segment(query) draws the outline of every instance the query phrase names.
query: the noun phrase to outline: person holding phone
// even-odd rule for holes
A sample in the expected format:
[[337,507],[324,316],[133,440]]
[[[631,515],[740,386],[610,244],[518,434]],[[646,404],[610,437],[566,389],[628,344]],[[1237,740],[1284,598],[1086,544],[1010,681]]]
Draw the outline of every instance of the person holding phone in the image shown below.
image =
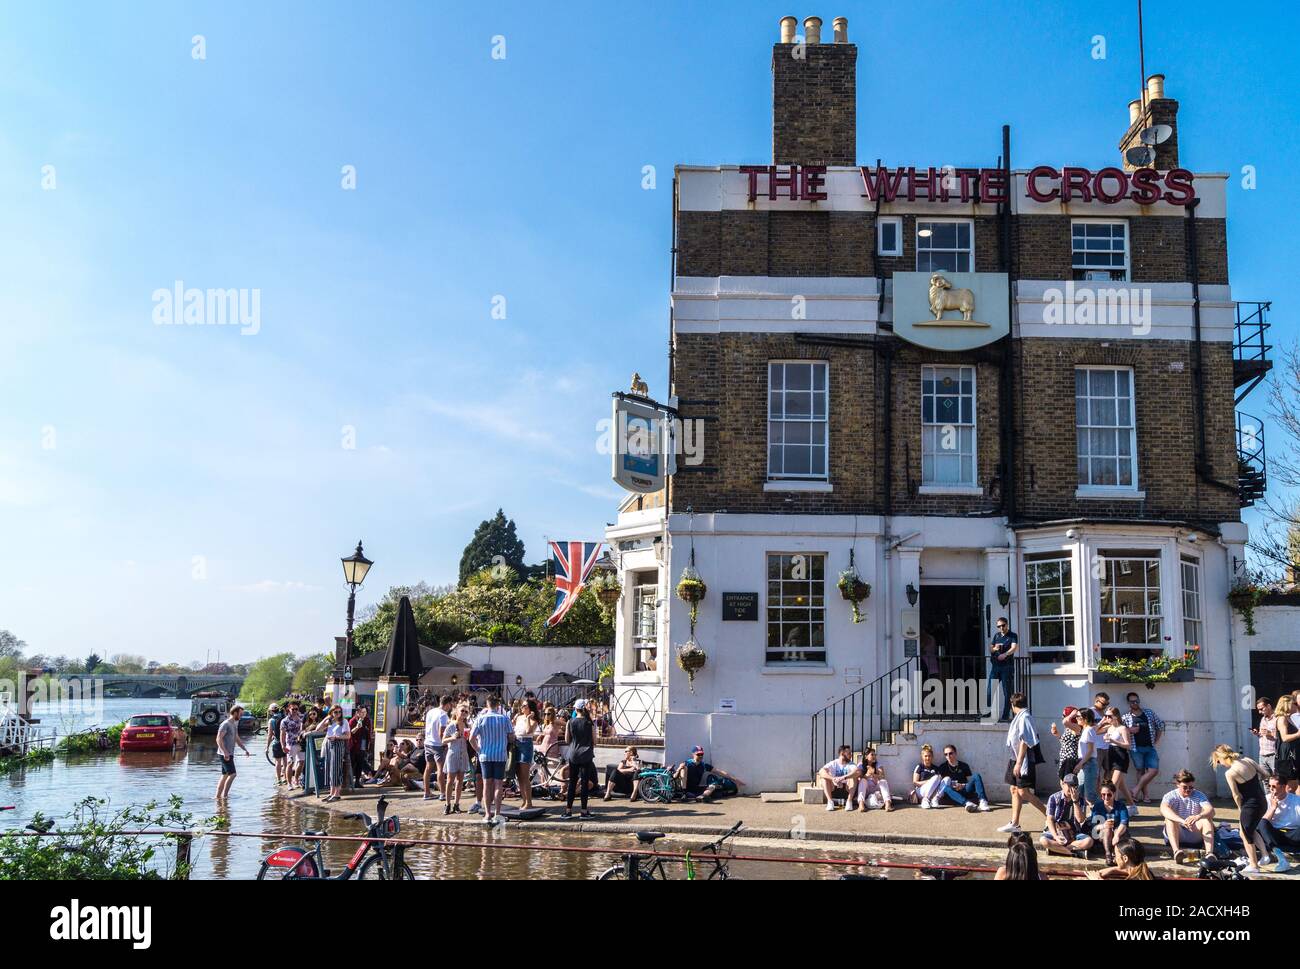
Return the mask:
[[996,622],[997,632],[992,638],[989,650],[989,663],[986,681],[986,704],[991,712],[993,705],[993,686],[995,679],[1000,686],[1002,707],[999,722],[1005,722],[1011,719],[1010,699],[1014,686],[1014,663],[1013,658],[1018,652],[1018,637],[1009,627],[1007,617],[999,617]]

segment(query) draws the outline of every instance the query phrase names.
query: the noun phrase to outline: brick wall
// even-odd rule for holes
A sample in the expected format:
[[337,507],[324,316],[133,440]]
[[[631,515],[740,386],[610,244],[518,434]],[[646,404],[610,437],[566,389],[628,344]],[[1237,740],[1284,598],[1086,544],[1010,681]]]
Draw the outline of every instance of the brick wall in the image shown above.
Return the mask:
[[[712,471],[681,471],[673,478],[671,500],[674,511],[692,507],[696,512],[844,514],[874,508],[878,445],[875,415],[875,354],[869,349],[818,347],[796,342],[792,334],[677,335],[674,391],[682,400],[683,417],[717,417],[705,425],[704,466]],[[767,479],[767,407],[768,361],[780,359],[824,360],[829,363],[829,454],[832,493],[764,492]],[[713,404],[692,404],[687,401],[709,401]]]
[[856,44],[822,44],[801,46],[776,44],[772,55],[773,97],[773,164],[856,165]]
[[[751,275],[794,276],[869,276],[877,274],[877,261],[885,275],[915,269],[915,215],[902,216],[904,253],[901,257],[876,257],[875,215],[861,212],[732,210],[719,213],[687,211],[679,212],[677,270],[682,276]],[[1129,218],[1131,281],[1136,282],[1188,282],[1185,218],[1169,216]],[[1017,274],[1021,279],[1072,279],[1070,216],[1033,215],[1016,217],[1012,228]],[[1201,282],[1209,285],[1228,283],[1225,219],[1198,219],[1197,231]],[[999,271],[999,225],[996,216],[975,218],[976,271]]]
[[[1019,510],[1023,516],[1046,519],[1079,517],[1137,519],[1170,519],[1215,522],[1239,519],[1236,495],[1200,482],[1195,471],[1196,423],[1193,344],[1185,341],[1149,340],[1097,340],[1048,338],[1020,340],[1016,382],[1017,448],[1013,461],[1018,473]],[[1092,364],[1133,367],[1136,408],[1138,488],[1146,493],[1142,501],[1111,501],[1074,498],[1077,483],[1074,383],[1074,367]],[[1232,350],[1227,343],[1203,345],[1207,413],[1206,454],[1215,478],[1235,485],[1236,465],[1232,397]]]
[[[797,342],[792,334],[677,335],[674,392],[683,399],[684,417],[707,417],[703,471],[682,470],[672,482],[672,508],[739,513],[876,514],[884,510],[884,365],[873,349],[820,346]],[[1019,517],[1044,520],[1069,518],[1179,520],[1213,523],[1240,518],[1235,494],[1199,481],[1195,468],[1194,346],[1189,342],[1139,339],[1107,341],[1040,338],[1016,341],[1014,360],[1015,449],[1012,456]],[[964,515],[998,511],[1001,483],[992,488],[1000,463],[999,363],[977,354],[935,354],[882,335],[893,346],[893,511],[897,514]],[[830,363],[830,493],[765,492],[767,477],[767,363],[776,359],[817,359]],[[1140,501],[1076,499],[1077,485],[1074,386],[1074,367],[1089,364],[1133,367],[1135,377]],[[921,495],[921,365],[974,364],[977,376],[977,464],[982,496]],[[1236,483],[1231,347],[1223,343],[1203,346],[1206,402],[1206,455],[1215,479]]]

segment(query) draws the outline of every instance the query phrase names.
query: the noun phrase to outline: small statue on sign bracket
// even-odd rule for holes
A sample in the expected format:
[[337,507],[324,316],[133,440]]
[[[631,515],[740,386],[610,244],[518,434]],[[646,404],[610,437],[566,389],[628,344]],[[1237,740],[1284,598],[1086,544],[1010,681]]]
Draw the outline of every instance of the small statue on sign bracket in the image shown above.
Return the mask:
[[634,372],[631,381],[630,393],[638,396],[645,397],[649,397],[648,386],[640,376],[638,372]]

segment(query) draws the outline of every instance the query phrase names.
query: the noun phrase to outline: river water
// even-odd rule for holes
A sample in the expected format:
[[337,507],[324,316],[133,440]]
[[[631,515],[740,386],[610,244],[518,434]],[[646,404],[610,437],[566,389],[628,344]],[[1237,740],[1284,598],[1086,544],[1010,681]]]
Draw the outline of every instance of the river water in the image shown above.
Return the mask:
[[[213,795],[220,774],[212,736],[197,735],[187,749],[174,753],[108,753],[58,758],[50,764],[20,769],[0,778],[0,807],[14,806],[15,810],[0,812],[0,830],[23,827],[37,811],[53,817],[65,816],[83,797],[104,798],[108,811],[178,795],[197,826],[215,813]],[[277,796],[273,768],[263,754],[265,735],[244,737],[253,756],[236,758],[238,773],[227,805],[231,831],[279,833],[279,837],[263,839],[210,836],[196,841],[192,857],[194,879],[246,879],[256,877],[262,857],[281,844],[302,841],[293,835],[306,829],[323,830],[333,835],[359,835],[359,825],[333,812],[290,798]],[[455,879],[589,879],[617,861],[617,854],[585,854],[493,848],[424,846],[408,850],[407,861],[418,878]],[[530,830],[527,824],[511,824],[495,833],[477,825],[440,825],[427,822],[403,823],[403,832],[413,837],[465,842],[540,846],[566,844],[627,850],[634,840],[627,834],[600,835]],[[189,700],[107,700],[94,712],[62,714],[38,707],[32,712],[63,733],[98,725],[112,725],[138,713],[161,712],[189,717]],[[791,865],[761,862],[732,863],[732,875],[748,879],[763,878],[824,879],[838,877],[844,869],[823,865]],[[356,848],[354,843],[325,843],[326,864],[337,872]],[[790,849],[750,843],[736,848],[739,854],[792,856]],[[835,857],[879,857],[879,851],[857,852],[847,846],[830,852]],[[692,845],[668,840],[658,843],[662,850],[679,851]],[[681,864],[671,863],[670,877],[681,877]],[[936,863],[954,864],[955,858],[935,858]],[[908,871],[894,873],[895,877],[915,877]],[[826,857],[805,851],[801,857]]]

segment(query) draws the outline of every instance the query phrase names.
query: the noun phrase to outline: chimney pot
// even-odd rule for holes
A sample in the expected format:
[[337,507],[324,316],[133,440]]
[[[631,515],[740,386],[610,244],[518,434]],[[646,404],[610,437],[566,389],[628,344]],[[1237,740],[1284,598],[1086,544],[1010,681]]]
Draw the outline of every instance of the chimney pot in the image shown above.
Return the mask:
[[1142,103],[1141,99],[1134,99],[1128,105],[1129,109],[1130,125],[1136,124],[1142,113]]
[[847,18],[843,17],[838,17],[833,20],[834,43],[839,44],[843,44],[848,43],[848,31]]
[[805,43],[808,45],[816,45],[821,43],[820,33],[822,22],[821,18],[813,16],[805,18],[804,25]]
[[1164,87],[1165,75],[1161,74],[1152,74],[1147,81],[1147,96],[1148,100],[1160,100],[1165,98]]
[[794,44],[798,19],[794,16],[786,16],[780,19],[780,44]]

